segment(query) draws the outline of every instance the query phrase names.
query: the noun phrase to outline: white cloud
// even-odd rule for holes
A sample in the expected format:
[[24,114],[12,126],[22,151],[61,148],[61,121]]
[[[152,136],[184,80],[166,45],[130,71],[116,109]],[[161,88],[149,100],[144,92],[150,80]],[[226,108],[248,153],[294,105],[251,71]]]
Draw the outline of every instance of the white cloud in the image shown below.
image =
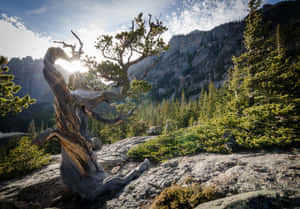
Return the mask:
[[[95,49],[94,44],[97,38],[101,34],[115,34],[119,28],[126,29],[131,26],[131,21],[140,11],[153,14],[160,17],[169,29],[163,36],[166,42],[174,35],[189,33],[194,30],[209,30],[218,25],[228,22],[242,19],[247,14],[248,0],[165,0],[142,0],[138,1],[132,0],[125,1],[121,0],[114,0],[111,2],[106,4],[104,3],[100,5],[92,0],[83,1],[78,2],[79,7],[83,10],[88,10],[88,24],[82,26],[78,26],[76,30],[78,33],[84,44],[84,52],[90,55],[101,57],[99,50]],[[164,13],[162,13],[172,7],[173,12],[169,16]],[[65,6],[70,5],[74,1],[65,0]],[[86,19],[83,15],[82,19]],[[73,38],[69,40],[74,40]]]
[[63,14],[57,14],[60,24],[62,24],[67,35],[58,35],[59,39],[64,39],[60,41],[65,41],[72,44],[76,43],[76,40],[68,31],[72,29],[79,35],[84,45],[83,50],[87,55],[101,57],[100,53],[101,52],[94,47],[96,39],[102,34],[114,34],[121,30],[119,28],[128,29],[131,25],[131,20],[141,12],[147,15],[150,13],[157,17],[164,12],[165,9],[169,7],[174,0],[125,0],[112,0],[99,2],[98,0],[53,0],[47,6],[49,14],[52,14],[52,10],[59,12],[64,11]]
[[[141,12],[146,14],[150,13],[156,16],[158,16],[164,12],[166,8],[168,8],[174,0],[125,0],[111,0],[107,1],[87,0],[84,1],[80,0],[53,0],[52,3],[51,8],[65,12],[60,21],[66,24],[74,24],[73,21],[75,21],[77,29],[83,27],[89,27],[89,25],[96,25],[103,30],[107,31],[112,32],[124,24],[128,24],[130,27],[131,20],[135,17]],[[70,15],[73,15],[72,20],[70,19]]]
[[177,11],[173,12],[171,15],[166,17],[166,24],[169,29],[165,36],[168,40],[172,35],[179,34],[186,34],[194,30],[210,30],[215,27],[221,24],[232,21],[240,20],[246,16],[248,7],[247,0],[203,0],[199,1],[193,0],[184,0],[182,3],[182,8]]
[[5,14],[0,15],[0,26],[1,30],[0,37],[0,54],[9,58],[14,57],[20,57],[31,56],[35,58],[39,58],[43,57],[47,49],[51,44],[50,37],[46,37],[34,32],[30,30],[23,24],[19,18],[15,17],[9,17]]
[[[57,16],[65,28],[66,32],[72,29],[76,31],[84,44],[84,52],[91,56],[100,55],[99,50],[95,49],[94,44],[98,36],[102,34],[115,34],[119,28],[125,29],[131,27],[131,21],[139,12],[150,13],[157,17],[160,17],[164,23],[169,29],[164,36],[167,42],[173,35],[180,34],[186,34],[194,30],[209,30],[216,26],[230,21],[242,19],[247,13],[247,4],[248,0],[150,0],[125,0],[118,0],[102,1],[101,4],[95,0],[53,0],[47,7],[43,7],[33,10],[27,11],[27,15],[40,14],[47,11],[51,13],[52,10],[66,12],[63,16]],[[50,38],[33,32],[26,27],[19,18],[2,15],[0,18],[0,25],[2,33],[0,33],[0,54],[10,57],[19,56],[17,57],[31,56],[38,58],[43,57],[48,47],[52,44]],[[66,40],[60,40],[75,44],[76,40],[69,32],[69,36],[62,36]],[[50,33],[55,33],[55,30]]]
[[42,7],[35,9],[26,11],[26,14],[29,15],[39,15],[44,13],[47,12],[47,7],[43,6]]

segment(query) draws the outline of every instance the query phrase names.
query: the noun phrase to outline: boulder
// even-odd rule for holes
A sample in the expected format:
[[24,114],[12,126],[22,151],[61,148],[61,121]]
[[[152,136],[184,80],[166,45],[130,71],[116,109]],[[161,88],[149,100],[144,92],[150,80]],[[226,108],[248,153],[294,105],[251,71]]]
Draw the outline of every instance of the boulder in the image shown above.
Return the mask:
[[153,136],[162,134],[162,128],[159,126],[151,126],[147,132],[148,135]]
[[287,193],[281,191],[277,191],[261,190],[262,191],[257,191],[239,194],[224,198],[216,200],[201,204],[194,209],[251,209],[255,208],[272,209],[293,208],[296,209],[300,207],[300,203],[299,194],[291,196]]
[[92,137],[91,140],[94,152],[95,151],[100,150],[102,146],[102,141],[97,137]]

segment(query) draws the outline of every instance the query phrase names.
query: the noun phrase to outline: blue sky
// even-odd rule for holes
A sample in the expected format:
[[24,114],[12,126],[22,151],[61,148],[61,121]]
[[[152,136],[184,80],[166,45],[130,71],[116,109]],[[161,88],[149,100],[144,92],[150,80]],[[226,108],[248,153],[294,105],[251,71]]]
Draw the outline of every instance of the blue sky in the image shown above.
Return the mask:
[[[21,57],[28,55],[38,58],[42,57],[48,46],[53,45],[52,40],[74,41],[69,31],[72,29],[76,31],[82,39],[85,44],[84,48],[87,53],[91,55],[97,53],[93,48],[94,41],[102,33],[114,33],[122,29],[128,28],[133,17],[140,12],[149,13],[161,18],[169,30],[165,35],[165,39],[168,40],[174,35],[179,34],[186,34],[194,30],[209,30],[218,25],[229,21],[242,19],[247,13],[247,0],[7,0],[1,2],[0,17],[0,25],[1,29],[0,38],[0,54],[10,57],[16,56]],[[275,3],[280,0],[265,0],[264,3]]]

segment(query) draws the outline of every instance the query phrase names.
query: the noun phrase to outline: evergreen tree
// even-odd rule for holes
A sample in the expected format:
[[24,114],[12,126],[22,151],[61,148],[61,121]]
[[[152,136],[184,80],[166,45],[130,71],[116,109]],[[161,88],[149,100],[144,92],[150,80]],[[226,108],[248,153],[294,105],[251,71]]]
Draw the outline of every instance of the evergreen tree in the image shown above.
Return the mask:
[[18,85],[17,85],[13,82],[14,78],[15,77],[11,74],[6,74],[9,70],[9,68],[5,65],[7,64],[7,60],[4,56],[0,56],[0,116],[4,116],[8,113],[13,112],[11,113],[16,113],[21,112],[24,108],[28,108],[30,104],[32,104],[36,101],[33,99],[31,99],[29,95],[27,95],[21,98],[17,96],[14,96],[14,94],[18,93],[22,86]]
[[230,104],[237,108],[232,110],[235,116],[239,122],[236,127],[240,132],[237,136],[239,143],[247,147],[257,147],[276,144],[284,146],[299,140],[299,103],[300,99],[299,92],[300,74],[299,67],[299,60],[292,60],[288,58],[282,46],[280,39],[280,27],[278,26],[275,35],[268,39],[264,38],[261,25],[261,16],[258,11],[260,1],[253,0],[249,2],[250,12],[246,20],[246,30],[244,34],[244,42],[246,50],[240,57],[234,58],[234,71],[230,83],[231,90],[233,90],[235,96]]
[[250,11],[246,19],[246,28],[244,32],[244,44],[246,51],[241,56],[237,57],[233,57],[234,68],[231,79],[230,86],[231,90],[233,90],[235,97],[233,101],[233,105],[239,110],[252,105],[254,101],[255,92],[254,89],[256,84],[252,78],[259,70],[263,64],[265,48],[263,44],[263,33],[261,25],[262,19],[261,14],[257,11],[262,1],[258,0],[250,0],[249,5]]
[[212,118],[216,110],[215,101],[216,103],[216,89],[213,82],[211,80],[209,84],[208,101],[208,110],[207,114],[209,118]]

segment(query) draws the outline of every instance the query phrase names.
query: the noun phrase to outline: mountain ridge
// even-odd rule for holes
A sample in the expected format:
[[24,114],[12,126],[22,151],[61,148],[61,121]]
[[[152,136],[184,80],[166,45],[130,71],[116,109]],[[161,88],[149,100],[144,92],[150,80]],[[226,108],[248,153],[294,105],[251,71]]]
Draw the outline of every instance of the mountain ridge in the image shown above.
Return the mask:
[[[186,35],[177,35],[172,37],[169,43],[171,48],[157,57],[147,58],[131,68],[130,71],[132,77],[141,77],[141,74],[151,66],[154,62],[158,62],[149,72],[146,79],[153,87],[150,93],[152,98],[160,100],[164,98],[168,99],[181,97],[180,96],[183,89],[187,97],[199,97],[202,88],[206,89],[210,80],[214,82],[215,86],[220,87],[224,81],[228,79],[228,70],[232,65],[232,56],[238,56],[244,51],[243,42],[243,33],[245,25],[244,19],[240,21],[225,23],[216,27],[209,31],[202,31],[196,30]],[[264,23],[263,28],[269,36],[274,33],[278,24],[281,24],[281,33],[283,42],[291,55],[299,53],[300,49],[300,16],[298,12],[300,9],[300,1],[290,1],[288,2],[281,2],[274,5],[266,5],[261,9]]]

